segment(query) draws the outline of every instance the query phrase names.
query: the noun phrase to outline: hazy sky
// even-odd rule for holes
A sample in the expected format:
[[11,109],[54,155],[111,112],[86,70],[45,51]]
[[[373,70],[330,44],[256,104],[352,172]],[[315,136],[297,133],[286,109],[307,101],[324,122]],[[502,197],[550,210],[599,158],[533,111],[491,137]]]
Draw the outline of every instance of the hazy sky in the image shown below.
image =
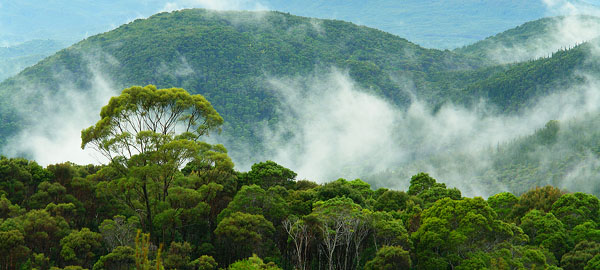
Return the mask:
[[278,10],[304,16],[345,20],[391,32],[426,47],[452,48],[471,43],[502,31],[541,17],[569,12],[569,6],[586,6],[585,11],[595,1],[529,0],[497,0],[489,1],[467,0],[441,0],[433,1],[411,0],[398,1],[382,0],[327,0],[147,0],[99,1],[85,0],[57,1],[27,0],[14,1],[10,0],[0,0],[0,45],[9,45],[33,39],[54,39],[74,42],[91,35],[110,30],[122,24],[138,18],[144,18],[161,11],[168,11],[184,8],[200,7],[213,9]]

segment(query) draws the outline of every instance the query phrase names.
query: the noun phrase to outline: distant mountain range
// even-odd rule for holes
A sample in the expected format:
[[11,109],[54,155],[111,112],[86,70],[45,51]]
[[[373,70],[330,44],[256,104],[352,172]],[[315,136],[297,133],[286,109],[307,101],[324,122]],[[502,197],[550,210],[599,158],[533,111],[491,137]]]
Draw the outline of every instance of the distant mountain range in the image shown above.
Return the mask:
[[[492,35],[526,22],[548,16],[562,15],[573,10],[565,11],[558,5],[548,5],[540,0],[508,1],[477,1],[473,0],[419,1],[414,0],[400,1],[375,0],[371,1],[347,0],[316,1],[248,0],[204,1],[174,0],[128,0],[115,2],[82,0],[49,2],[37,0],[5,1],[0,3],[0,45],[14,44],[34,39],[51,39],[65,41],[72,43],[88,36],[107,31],[134,19],[147,17],[157,12],[177,8],[201,7],[208,8],[252,9],[261,8],[281,11],[303,16],[350,21],[359,24],[380,29],[405,38],[422,46],[432,48],[454,48],[470,44]],[[577,0],[564,2],[576,7],[579,12],[588,12],[597,8],[598,2]]]
[[[434,116],[449,103],[475,111],[482,100],[487,101],[485,111],[476,117],[498,116],[515,118],[535,107],[543,98],[590,84],[590,78],[600,74],[600,67],[594,59],[597,40],[583,43],[519,62],[499,62],[488,54],[500,44],[504,48],[522,46],[536,52],[535,41],[553,34],[557,22],[565,22],[564,18],[538,20],[489,38],[470,46],[451,51],[424,48],[405,39],[379,30],[337,20],[327,20],[295,16],[280,12],[217,12],[200,9],[193,9],[159,14],[123,25],[111,31],[90,37],[47,58],[0,84],[0,136],[2,144],[22,130],[50,115],[47,102],[62,102],[59,98],[77,94],[92,99],[99,84],[116,90],[133,85],[155,84],[159,87],[180,87],[205,96],[225,119],[222,137],[231,153],[250,152],[256,158],[265,149],[261,137],[262,128],[275,127],[282,122],[280,113],[281,99],[268,82],[273,78],[304,78],[328,71],[332,66],[347,73],[360,89],[391,104],[401,112],[410,109],[415,102],[424,102]],[[554,140],[525,138],[510,142],[499,142],[491,159],[493,164],[471,176],[485,183],[503,184],[507,189],[521,190],[511,172],[512,161],[530,159],[497,153],[522,153],[514,149],[531,149],[532,153],[548,149],[558,141],[562,147],[572,141],[568,125],[560,122]],[[451,149],[451,145],[439,153],[434,152],[420,156],[419,149],[411,149],[413,158],[408,163],[396,164],[396,168],[424,168],[418,164],[442,162],[448,153],[457,158],[464,154]],[[599,149],[590,138],[577,141],[578,148],[564,147],[570,156],[586,157],[585,149]],[[546,174],[530,174],[526,185],[541,185],[549,181]],[[572,164],[553,174],[563,178],[582,160],[556,161],[561,164]],[[594,133],[598,126],[584,118],[572,120],[574,124]],[[381,182],[390,181],[411,170],[407,169],[401,173],[394,172],[371,177]],[[593,24],[599,20],[591,17],[578,17],[577,21]],[[543,162],[537,161],[528,167],[537,170]],[[473,161],[465,158],[463,166]],[[546,137],[530,133],[526,136]],[[522,144],[535,145],[528,148]]]

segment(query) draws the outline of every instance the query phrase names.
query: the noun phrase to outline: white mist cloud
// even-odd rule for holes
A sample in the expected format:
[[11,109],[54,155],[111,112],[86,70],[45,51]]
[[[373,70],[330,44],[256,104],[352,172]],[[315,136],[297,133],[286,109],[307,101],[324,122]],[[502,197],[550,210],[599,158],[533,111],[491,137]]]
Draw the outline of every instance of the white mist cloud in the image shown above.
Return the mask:
[[573,47],[578,44],[592,40],[600,36],[600,6],[596,3],[587,3],[583,1],[559,0],[542,0],[546,7],[546,12],[548,16],[559,16],[553,18],[545,30],[541,29],[541,32],[530,32],[531,36],[523,36],[517,35],[518,42],[513,42],[509,44],[503,43],[495,43],[490,45],[486,50],[485,54],[489,59],[502,64],[520,62],[549,56],[556,51]]
[[[281,99],[281,106],[279,112],[282,125],[276,130],[267,130],[265,142],[274,155],[270,158],[290,167],[299,173],[301,177],[321,181],[332,180],[331,177],[344,177],[344,172],[355,175],[357,171],[370,167],[375,170],[385,169],[385,165],[374,158],[375,156],[387,161],[397,154],[392,152],[394,124],[397,113],[393,106],[378,98],[357,90],[353,82],[344,74],[336,70],[326,76],[311,78],[307,86],[304,81],[297,79],[270,80],[270,84]],[[290,141],[287,137],[290,133],[292,137]]]
[[321,182],[327,182],[341,177],[349,179],[375,174],[379,172],[402,170],[403,179],[391,179],[386,183],[377,183],[389,188],[406,189],[411,175],[424,171],[450,186],[457,187],[467,196],[488,196],[489,190],[503,191],[507,188],[499,184],[495,187],[488,187],[489,183],[481,183],[479,177],[492,168],[492,151],[496,146],[532,134],[551,120],[565,121],[600,111],[600,86],[594,78],[588,76],[588,83],[545,97],[519,115],[499,115],[488,112],[489,106],[483,101],[473,109],[449,104],[434,112],[423,102],[416,100],[406,109],[400,109],[380,98],[367,93],[353,82],[346,73],[334,70],[309,77],[272,79],[268,82],[280,99],[279,113],[280,125],[276,128],[266,130],[263,142],[270,151],[264,159],[271,159],[297,172],[300,178]]
[[167,2],[163,8],[163,11],[172,11],[187,8],[203,8],[215,10],[255,10],[253,11],[262,10],[268,10],[268,6],[261,1],[253,0],[178,0],[176,1]]
[[520,62],[549,56],[556,51],[573,47],[577,45],[594,39],[600,36],[600,17],[596,17],[574,15],[570,16],[560,17],[553,18],[546,31],[542,33],[533,33],[534,35],[520,42],[508,45],[500,43],[496,43],[487,48],[485,53],[489,59],[502,64]]
[[102,63],[98,61],[98,56],[91,56],[85,57],[88,62],[88,67],[92,74],[90,81],[91,89],[77,89],[74,85],[70,74],[58,71],[55,76],[62,79],[58,89],[41,89],[36,86],[24,82],[13,102],[17,104],[28,104],[27,100],[42,100],[42,105],[36,108],[25,108],[20,114],[25,123],[29,123],[28,127],[22,130],[15,136],[10,138],[2,152],[9,156],[23,156],[31,158],[43,166],[70,161],[80,164],[101,163],[106,161],[92,149],[81,150],[81,130],[95,124],[99,119],[99,114],[101,107],[108,103],[109,98],[117,94],[111,81],[101,71],[102,66],[116,60],[108,55],[101,55]]

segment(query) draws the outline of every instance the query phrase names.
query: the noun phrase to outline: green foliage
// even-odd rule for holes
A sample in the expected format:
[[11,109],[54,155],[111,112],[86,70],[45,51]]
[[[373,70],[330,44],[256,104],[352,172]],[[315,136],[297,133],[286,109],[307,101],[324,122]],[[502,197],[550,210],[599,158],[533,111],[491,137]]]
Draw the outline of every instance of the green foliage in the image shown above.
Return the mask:
[[555,217],[552,213],[547,213],[537,210],[530,210],[521,220],[521,227],[525,233],[529,236],[530,243],[534,245],[538,245],[546,248],[553,252],[556,258],[561,258],[568,248],[568,236],[565,227],[562,222]]
[[437,183],[437,181],[426,173],[420,173],[411,177],[409,189],[407,193],[409,195],[416,196],[424,201],[424,208],[428,207],[440,199],[445,198],[450,198],[456,200],[461,199],[461,193],[457,188],[447,189],[445,183]]
[[382,270],[405,269],[411,269],[411,261],[410,257],[409,252],[405,250],[401,247],[391,246],[385,246],[378,250],[376,255],[374,259],[368,262],[365,266],[365,270]]
[[[150,234],[145,234],[138,230],[135,241],[134,257],[135,261],[136,270],[140,270],[161,269],[162,267],[161,257],[162,249],[163,245],[161,243],[157,250],[155,245],[154,247],[150,240]],[[151,261],[151,257],[155,255],[155,261]],[[154,255],[154,251],[151,251],[151,249],[156,249],[156,253]]]
[[277,185],[286,187],[290,188],[294,185],[294,181],[297,174],[289,169],[286,168],[272,161],[267,161],[254,164],[249,172],[243,173],[239,180],[246,185],[258,185],[265,189]]
[[552,186],[546,186],[542,188],[537,187],[523,194],[519,198],[519,202],[515,206],[515,214],[518,216],[522,216],[531,210],[536,209],[545,212],[550,212],[552,208],[554,203],[562,196],[563,196],[564,192],[557,188]]
[[236,212],[242,212],[256,215],[260,214],[262,215],[273,224],[279,224],[287,214],[288,203],[283,199],[281,195],[275,192],[275,189],[269,189],[267,192],[255,184],[250,186],[243,186],[241,190],[236,195],[226,208],[219,215],[217,221],[220,222],[225,218]]
[[590,260],[584,268],[584,270],[595,270],[600,269],[600,254],[596,255]]
[[571,194],[566,194],[560,197],[552,206],[552,213],[570,229],[574,228],[574,227],[587,221],[600,222],[600,200],[593,195],[582,193],[573,193]]
[[246,259],[238,261],[230,265],[227,269],[232,270],[279,270],[282,268],[277,267],[275,264],[271,263],[265,264],[261,258],[260,258],[255,254],[252,255],[252,256]]
[[107,255],[101,256],[99,260],[93,265],[93,270],[107,270],[111,269],[118,270],[131,270],[135,269],[136,264],[136,260],[135,253],[134,249],[128,246],[118,246],[109,253]]
[[519,200],[516,196],[511,193],[507,192],[503,192],[492,196],[488,198],[487,202],[490,207],[492,207],[498,216],[498,218],[504,221],[508,221],[512,214],[513,209]]
[[427,269],[444,268],[448,265],[458,265],[471,252],[480,250],[482,246],[492,249],[494,245],[506,241],[523,238],[519,234],[519,230],[510,225],[498,220],[495,211],[481,198],[454,200],[447,198],[443,198],[422,212],[422,223],[418,230],[410,236],[414,242],[417,259],[416,263],[417,267]]
[[102,248],[101,243],[102,236],[98,233],[90,231],[88,228],[84,228],[79,231],[74,231],[59,241],[62,248],[60,253],[65,262],[72,263],[86,267],[91,268],[96,260],[98,258]]
[[[164,239],[167,228],[163,226],[165,222],[176,224],[178,213],[173,209],[158,209],[157,204],[168,199],[170,188],[178,175],[180,167],[202,154],[215,153],[207,150],[207,144],[199,141],[200,137],[214,131],[219,131],[223,120],[206,99],[201,95],[191,95],[181,88],[157,89],[154,85],[143,87],[136,86],[124,89],[120,96],[113,97],[100,113],[101,121],[81,132],[82,148],[89,144],[112,161],[111,164],[123,177],[108,183],[106,191],[111,191],[113,197],[118,198],[133,210],[144,207],[145,214],[143,222],[147,230],[152,232],[156,228],[162,228],[160,236]],[[178,125],[183,130],[177,130]]]
[[190,264],[195,267],[196,267],[197,270],[214,270],[216,269],[218,264],[214,259],[213,257],[206,255],[204,255],[199,258],[195,260]]
[[584,269],[586,265],[596,254],[600,254],[600,244],[596,242],[581,241],[574,248],[563,256],[561,260],[561,265],[563,269],[567,270]]
[[[340,197],[346,197],[352,199],[354,203],[364,205],[368,197],[365,197],[365,195],[369,196],[371,192],[369,188],[365,193],[360,191],[365,191],[364,188],[365,187],[364,182],[358,179],[352,181],[348,181],[341,178],[337,180],[327,183],[323,185],[317,189],[317,198],[322,201],[325,201],[333,198]],[[362,187],[358,189],[354,187]]]
[[167,253],[165,254],[164,263],[164,267],[167,269],[179,269],[183,270],[188,269],[192,269],[191,264],[191,260],[192,246],[187,242],[180,243],[176,242],[172,242]]
[[0,265],[7,269],[18,269],[25,261],[31,250],[25,246],[25,238],[22,232],[18,230],[11,230],[9,231],[0,231]]
[[271,255],[270,244],[270,237],[274,234],[275,230],[272,223],[259,214],[249,214],[241,212],[235,212],[230,215],[219,222],[215,230],[215,234],[219,239],[223,251],[227,251],[229,261],[236,260],[249,256],[253,251],[263,255]]

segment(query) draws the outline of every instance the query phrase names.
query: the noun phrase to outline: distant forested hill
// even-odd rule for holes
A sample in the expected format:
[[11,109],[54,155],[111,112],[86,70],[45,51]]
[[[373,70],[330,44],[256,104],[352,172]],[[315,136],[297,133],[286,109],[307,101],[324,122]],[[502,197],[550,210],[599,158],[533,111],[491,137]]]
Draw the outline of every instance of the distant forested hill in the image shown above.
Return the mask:
[[[132,22],[109,32],[90,37],[49,57],[0,84],[0,143],[31,124],[23,118],[32,115],[39,120],[46,117],[45,107],[49,101],[60,103],[61,96],[52,97],[52,93],[66,90],[92,97],[93,85],[107,83],[116,90],[133,85],[153,84],[160,88],[181,87],[191,92],[203,94],[224,118],[223,136],[232,139],[226,146],[231,152],[244,151],[256,154],[262,151],[260,137],[263,126],[274,127],[282,121],[278,109],[280,102],[268,81],[273,78],[306,78],[315,74],[327,72],[333,67],[348,73],[361,89],[387,101],[403,111],[417,100],[433,108],[432,113],[448,103],[469,107],[486,99],[486,111],[500,115],[519,115],[543,97],[588,83],[588,77],[600,74],[600,68],[594,58],[596,40],[555,52],[543,57],[517,63],[495,64],[482,52],[488,47],[483,43],[455,51],[426,49],[404,39],[382,31],[341,21],[306,18],[279,12],[217,12],[200,9],[194,9],[159,14]],[[549,21],[541,20],[490,38],[508,44],[520,44],[520,36],[531,36]],[[425,165],[448,164],[445,152],[423,159],[412,160],[407,164],[398,164],[397,168],[421,168]],[[384,183],[415,172],[409,169],[402,172],[369,178]],[[493,174],[504,175],[514,165],[500,162]],[[493,183],[513,181],[503,176],[486,177]],[[529,177],[529,183],[542,183],[542,176]],[[584,140],[579,147],[595,147],[590,140]],[[499,160],[515,161],[519,158],[495,156]],[[489,172],[487,167],[472,176],[478,177]],[[461,153],[450,151],[455,160],[461,160]],[[470,157],[465,157],[463,165],[468,167]],[[569,154],[578,155],[585,153],[578,150]],[[592,132],[598,126],[590,124],[589,128]],[[508,149],[504,143],[496,150]]]
[[[93,72],[101,72],[111,79],[117,87],[152,84],[162,87],[177,86],[206,96],[226,119],[225,132],[243,140],[251,140],[255,137],[253,127],[260,122],[277,120],[274,109],[277,101],[264,84],[265,78],[304,75],[333,66],[348,70],[352,78],[371,92],[401,106],[410,104],[410,96],[393,79],[402,76],[414,77],[418,88],[424,88],[425,73],[471,69],[479,67],[480,60],[447,51],[425,49],[396,36],[377,30],[340,21],[305,18],[277,12],[218,12],[196,9],[158,14],[144,20],[137,20],[109,32],[91,37],[55,54],[0,85],[3,95],[19,92],[25,81],[28,88],[36,88],[42,91],[54,91],[67,81],[82,91],[89,90]],[[4,122],[5,129],[2,137],[6,137],[18,119]],[[3,117],[11,114],[7,103]]]
[[463,47],[455,49],[454,52],[483,58],[489,60],[490,65],[497,64],[510,64],[524,61],[533,60],[537,58],[550,56],[553,52],[570,48],[575,45],[595,39],[600,35],[600,18],[594,16],[580,15],[567,16],[549,17],[528,22],[485,39]]

